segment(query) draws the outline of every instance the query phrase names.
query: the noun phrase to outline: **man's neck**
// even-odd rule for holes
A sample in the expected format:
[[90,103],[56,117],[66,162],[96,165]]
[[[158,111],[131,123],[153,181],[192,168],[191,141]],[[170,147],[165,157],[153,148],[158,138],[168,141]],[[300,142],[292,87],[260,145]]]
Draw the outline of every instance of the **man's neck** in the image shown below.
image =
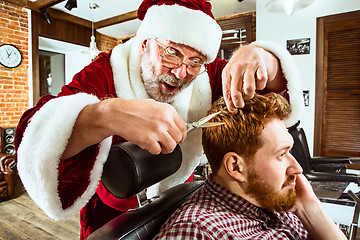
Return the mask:
[[243,183],[240,182],[228,175],[224,176],[221,174],[213,174],[212,176],[214,181],[218,184],[224,188],[241,197],[250,203],[260,208],[262,208],[261,207],[254,198],[251,197],[245,193],[246,185],[247,184]]

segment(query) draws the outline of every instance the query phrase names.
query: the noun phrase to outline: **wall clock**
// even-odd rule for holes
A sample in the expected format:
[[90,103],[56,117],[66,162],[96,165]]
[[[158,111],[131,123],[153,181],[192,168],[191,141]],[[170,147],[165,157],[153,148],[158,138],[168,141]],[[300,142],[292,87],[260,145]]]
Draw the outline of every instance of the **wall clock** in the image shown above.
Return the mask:
[[13,45],[9,44],[4,44],[0,46],[0,64],[6,67],[10,68],[14,68],[20,65],[21,61],[22,61],[22,57],[21,53],[18,48]]

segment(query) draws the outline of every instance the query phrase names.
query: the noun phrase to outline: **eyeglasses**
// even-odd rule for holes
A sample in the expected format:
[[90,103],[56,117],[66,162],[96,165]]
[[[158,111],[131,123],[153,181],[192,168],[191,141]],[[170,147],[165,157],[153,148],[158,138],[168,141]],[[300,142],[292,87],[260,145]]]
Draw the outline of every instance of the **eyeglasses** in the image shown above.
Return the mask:
[[156,39],[155,39],[158,46],[160,56],[162,65],[168,68],[172,69],[180,67],[183,63],[186,67],[188,74],[193,75],[199,75],[205,72],[206,70],[206,66],[200,73],[201,67],[204,63],[205,62],[201,59],[197,57],[191,58],[189,59],[189,63],[184,63],[183,61],[183,57],[178,55],[182,55],[181,54],[177,49],[170,46],[165,46]]

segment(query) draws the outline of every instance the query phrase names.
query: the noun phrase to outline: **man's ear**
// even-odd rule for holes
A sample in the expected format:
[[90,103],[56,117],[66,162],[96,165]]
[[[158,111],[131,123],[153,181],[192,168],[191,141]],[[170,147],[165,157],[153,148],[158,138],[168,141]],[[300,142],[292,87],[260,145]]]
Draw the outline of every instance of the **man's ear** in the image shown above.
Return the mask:
[[233,152],[229,152],[224,156],[223,161],[223,163],[226,170],[229,175],[235,179],[240,182],[244,182],[245,180],[244,171],[245,167],[245,163],[243,158],[237,154]]
[[141,46],[141,52],[143,53],[145,50],[147,46],[147,41],[149,40],[145,39],[144,39]]

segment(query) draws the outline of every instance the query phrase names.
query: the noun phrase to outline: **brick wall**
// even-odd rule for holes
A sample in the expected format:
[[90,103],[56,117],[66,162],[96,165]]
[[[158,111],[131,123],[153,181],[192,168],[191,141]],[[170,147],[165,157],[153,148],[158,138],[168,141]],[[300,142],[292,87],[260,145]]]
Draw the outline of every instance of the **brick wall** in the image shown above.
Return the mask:
[[[24,111],[29,108],[29,98],[33,96],[29,96],[28,73],[29,64],[28,53],[28,15],[25,9],[13,4],[0,0],[0,45],[5,44],[11,44],[18,47],[23,57],[21,64],[15,68],[6,68],[0,64],[0,127],[13,127],[17,126],[19,120]],[[118,40],[114,38],[105,35],[99,34],[100,40],[98,44],[98,48],[103,51],[108,51],[118,44]]]
[[0,45],[5,44],[11,44],[18,47],[23,57],[21,64],[15,68],[7,68],[1,65],[0,66],[0,127],[15,127],[17,124],[22,114],[28,107],[29,90],[28,83],[28,16],[26,10],[15,5],[0,0]]

